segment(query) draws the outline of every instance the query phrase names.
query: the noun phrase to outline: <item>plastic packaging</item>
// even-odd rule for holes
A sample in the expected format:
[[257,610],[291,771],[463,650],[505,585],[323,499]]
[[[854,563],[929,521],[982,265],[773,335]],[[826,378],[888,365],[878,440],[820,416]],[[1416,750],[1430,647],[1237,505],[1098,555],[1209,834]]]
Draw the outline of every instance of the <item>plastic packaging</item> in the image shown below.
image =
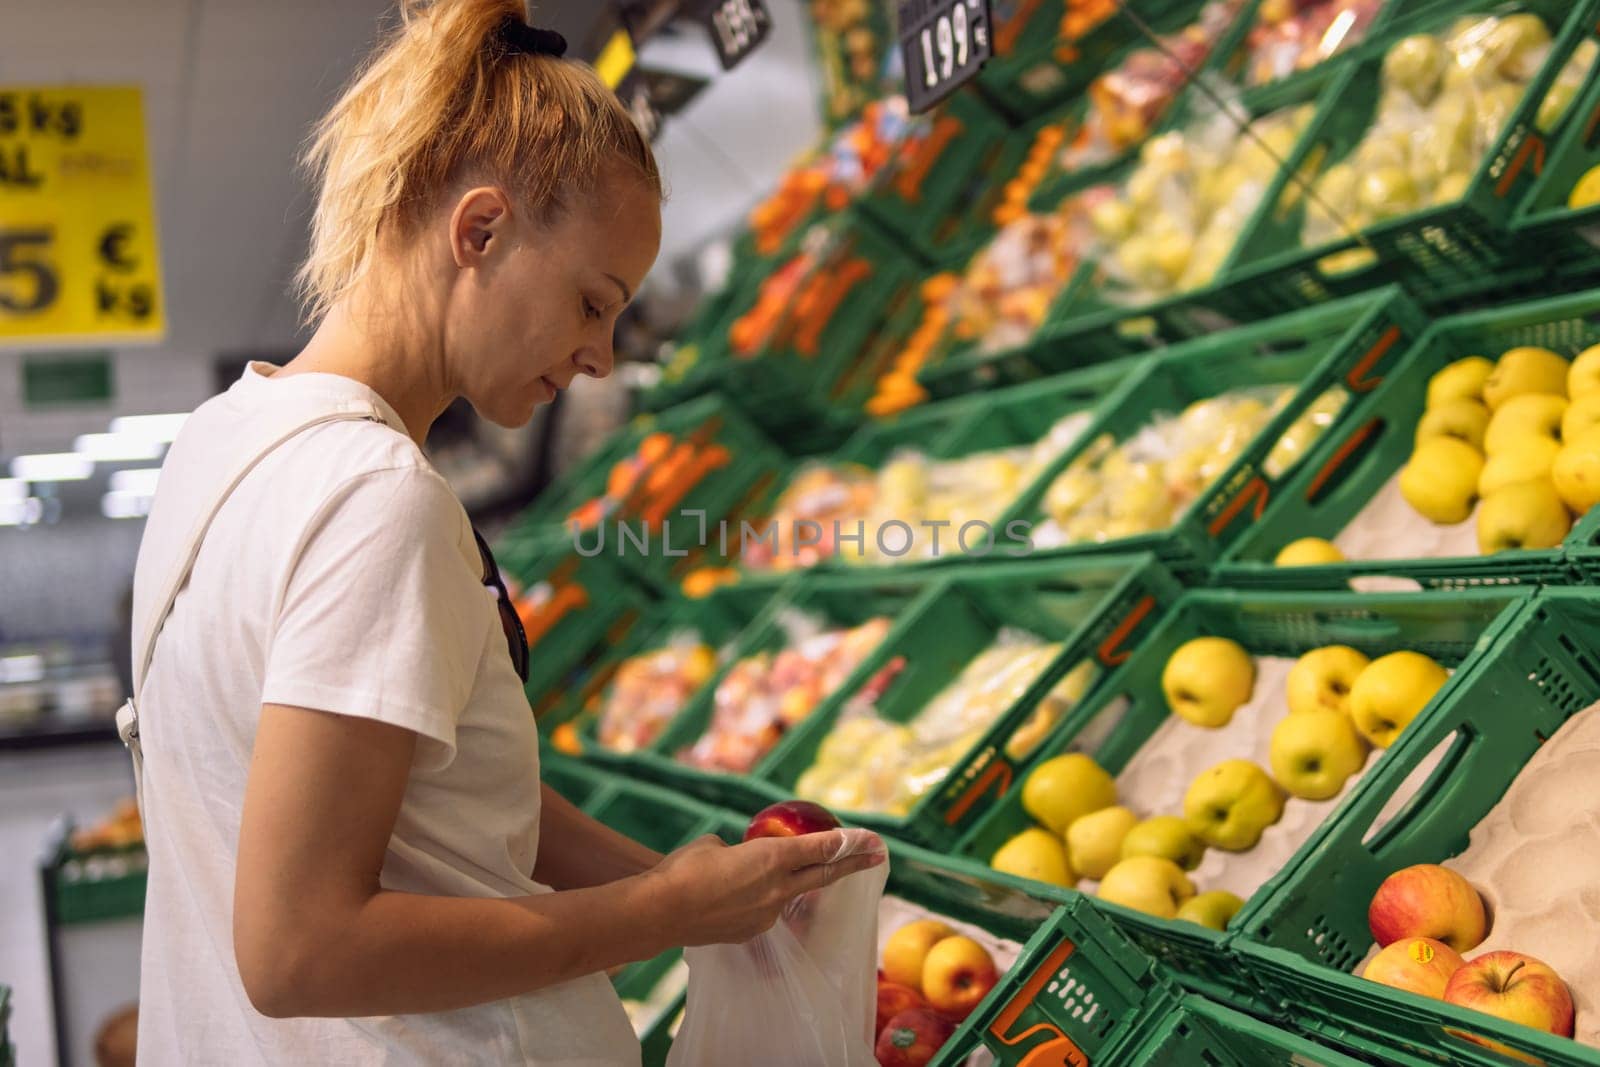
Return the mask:
[[[1161,414],[1120,444],[1108,434],[1102,435],[1061,473],[1046,491],[1044,506],[1048,519],[1034,529],[1033,542],[1037,549],[1076,543],[1110,541],[1168,528],[1214,479],[1218,478],[1296,392],[1289,385],[1245,388],[1194,402],[1179,415]],[[1308,425],[1285,435],[1301,453],[1320,430],[1316,417],[1309,417]]]
[[598,739],[603,748],[625,753],[649,747],[716,670],[716,653],[691,632],[674,635],[663,648],[631,657],[619,667],[607,693],[598,722]]
[[[851,629],[820,631],[814,624],[799,618],[788,623],[794,636],[787,647],[775,654],[763,652],[736,662],[715,689],[713,719],[705,734],[691,747],[678,754],[679,761],[703,769],[746,774],[777,745],[787,731],[806,719],[876,648],[891,628],[891,620],[878,616]],[[898,670],[892,663],[875,675],[865,688],[881,690]]]
[[[667,1058],[668,1067],[718,1067],[735,1064],[768,1067],[875,1067],[876,958],[878,910],[890,869],[886,862],[796,899],[773,929],[742,945],[713,945],[685,949],[689,976],[686,1012]],[[834,863],[861,852],[881,850],[879,839],[865,830],[848,830]]]
[[1341,51],[1353,46],[1362,40],[1384,6],[1383,0],[1265,0],[1247,40],[1248,55],[1246,83],[1252,86],[1264,85],[1314,67]]

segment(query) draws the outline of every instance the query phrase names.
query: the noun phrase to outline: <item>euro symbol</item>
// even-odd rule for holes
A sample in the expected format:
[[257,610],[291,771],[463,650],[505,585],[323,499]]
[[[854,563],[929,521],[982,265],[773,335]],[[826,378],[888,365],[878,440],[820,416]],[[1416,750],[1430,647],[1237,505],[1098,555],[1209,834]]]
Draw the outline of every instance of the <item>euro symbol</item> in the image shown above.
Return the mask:
[[133,227],[128,224],[114,224],[103,233],[99,246],[99,254],[103,262],[113,270],[124,273],[133,271],[138,265],[137,260],[127,257],[125,250],[125,244],[133,238]]

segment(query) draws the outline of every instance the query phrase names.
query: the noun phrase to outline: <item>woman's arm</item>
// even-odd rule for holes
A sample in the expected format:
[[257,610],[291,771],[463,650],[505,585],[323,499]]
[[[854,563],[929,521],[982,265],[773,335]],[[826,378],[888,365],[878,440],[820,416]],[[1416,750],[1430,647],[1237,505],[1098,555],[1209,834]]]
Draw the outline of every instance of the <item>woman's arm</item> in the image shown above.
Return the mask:
[[730,847],[706,838],[670,856],[654,870],[591,888],[509,899],[451,898],[381,890],[379,877],[412,763],[416,734],[373,720],[267,704],[257,730],[241,822],[234,904],[234,945],[241,978],[253,1005],[268,1016],[352,1017],[447,1010],[526,993],[682,945],[744,940],[770,927],[788,899],[880,862],[884,854],[870,851],[831,863],[844,840],[837,832]]
[[663,860],[661,854],[598,822],[546,785],[542,787],[539,852],[533,875],[536,881],[559,891],[597,887],[651,870]]

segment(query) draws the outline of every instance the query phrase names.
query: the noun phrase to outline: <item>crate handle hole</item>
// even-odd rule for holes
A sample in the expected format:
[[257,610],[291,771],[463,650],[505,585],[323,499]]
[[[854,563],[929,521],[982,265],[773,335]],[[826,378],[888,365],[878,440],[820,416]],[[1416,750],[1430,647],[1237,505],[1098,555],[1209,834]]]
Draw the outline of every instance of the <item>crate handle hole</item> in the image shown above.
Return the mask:
[[1452,780],[1458,784],[1466,779],[1462,768],[1477,736],[1468,727],[1461,727],[1440,740],[1424,758],[1420,760],[1389,798],[1361,839],[1363,846],[1376,855],[1391,847],[1413,822],[1422,816],[1450,786]]

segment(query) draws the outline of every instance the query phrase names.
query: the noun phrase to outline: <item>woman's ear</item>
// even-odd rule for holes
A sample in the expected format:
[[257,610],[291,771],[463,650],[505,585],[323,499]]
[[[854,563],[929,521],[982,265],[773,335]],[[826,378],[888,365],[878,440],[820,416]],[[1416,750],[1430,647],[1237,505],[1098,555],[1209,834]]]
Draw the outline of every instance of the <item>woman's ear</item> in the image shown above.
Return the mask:
[[480,266],[491,253],[491,248],[496,248],[495,241],[505,235],[510,219],[510,204],[504,192],[496,186],[472,188],[461,197],[450,219],[450,239],[452,254],[458,268]]

